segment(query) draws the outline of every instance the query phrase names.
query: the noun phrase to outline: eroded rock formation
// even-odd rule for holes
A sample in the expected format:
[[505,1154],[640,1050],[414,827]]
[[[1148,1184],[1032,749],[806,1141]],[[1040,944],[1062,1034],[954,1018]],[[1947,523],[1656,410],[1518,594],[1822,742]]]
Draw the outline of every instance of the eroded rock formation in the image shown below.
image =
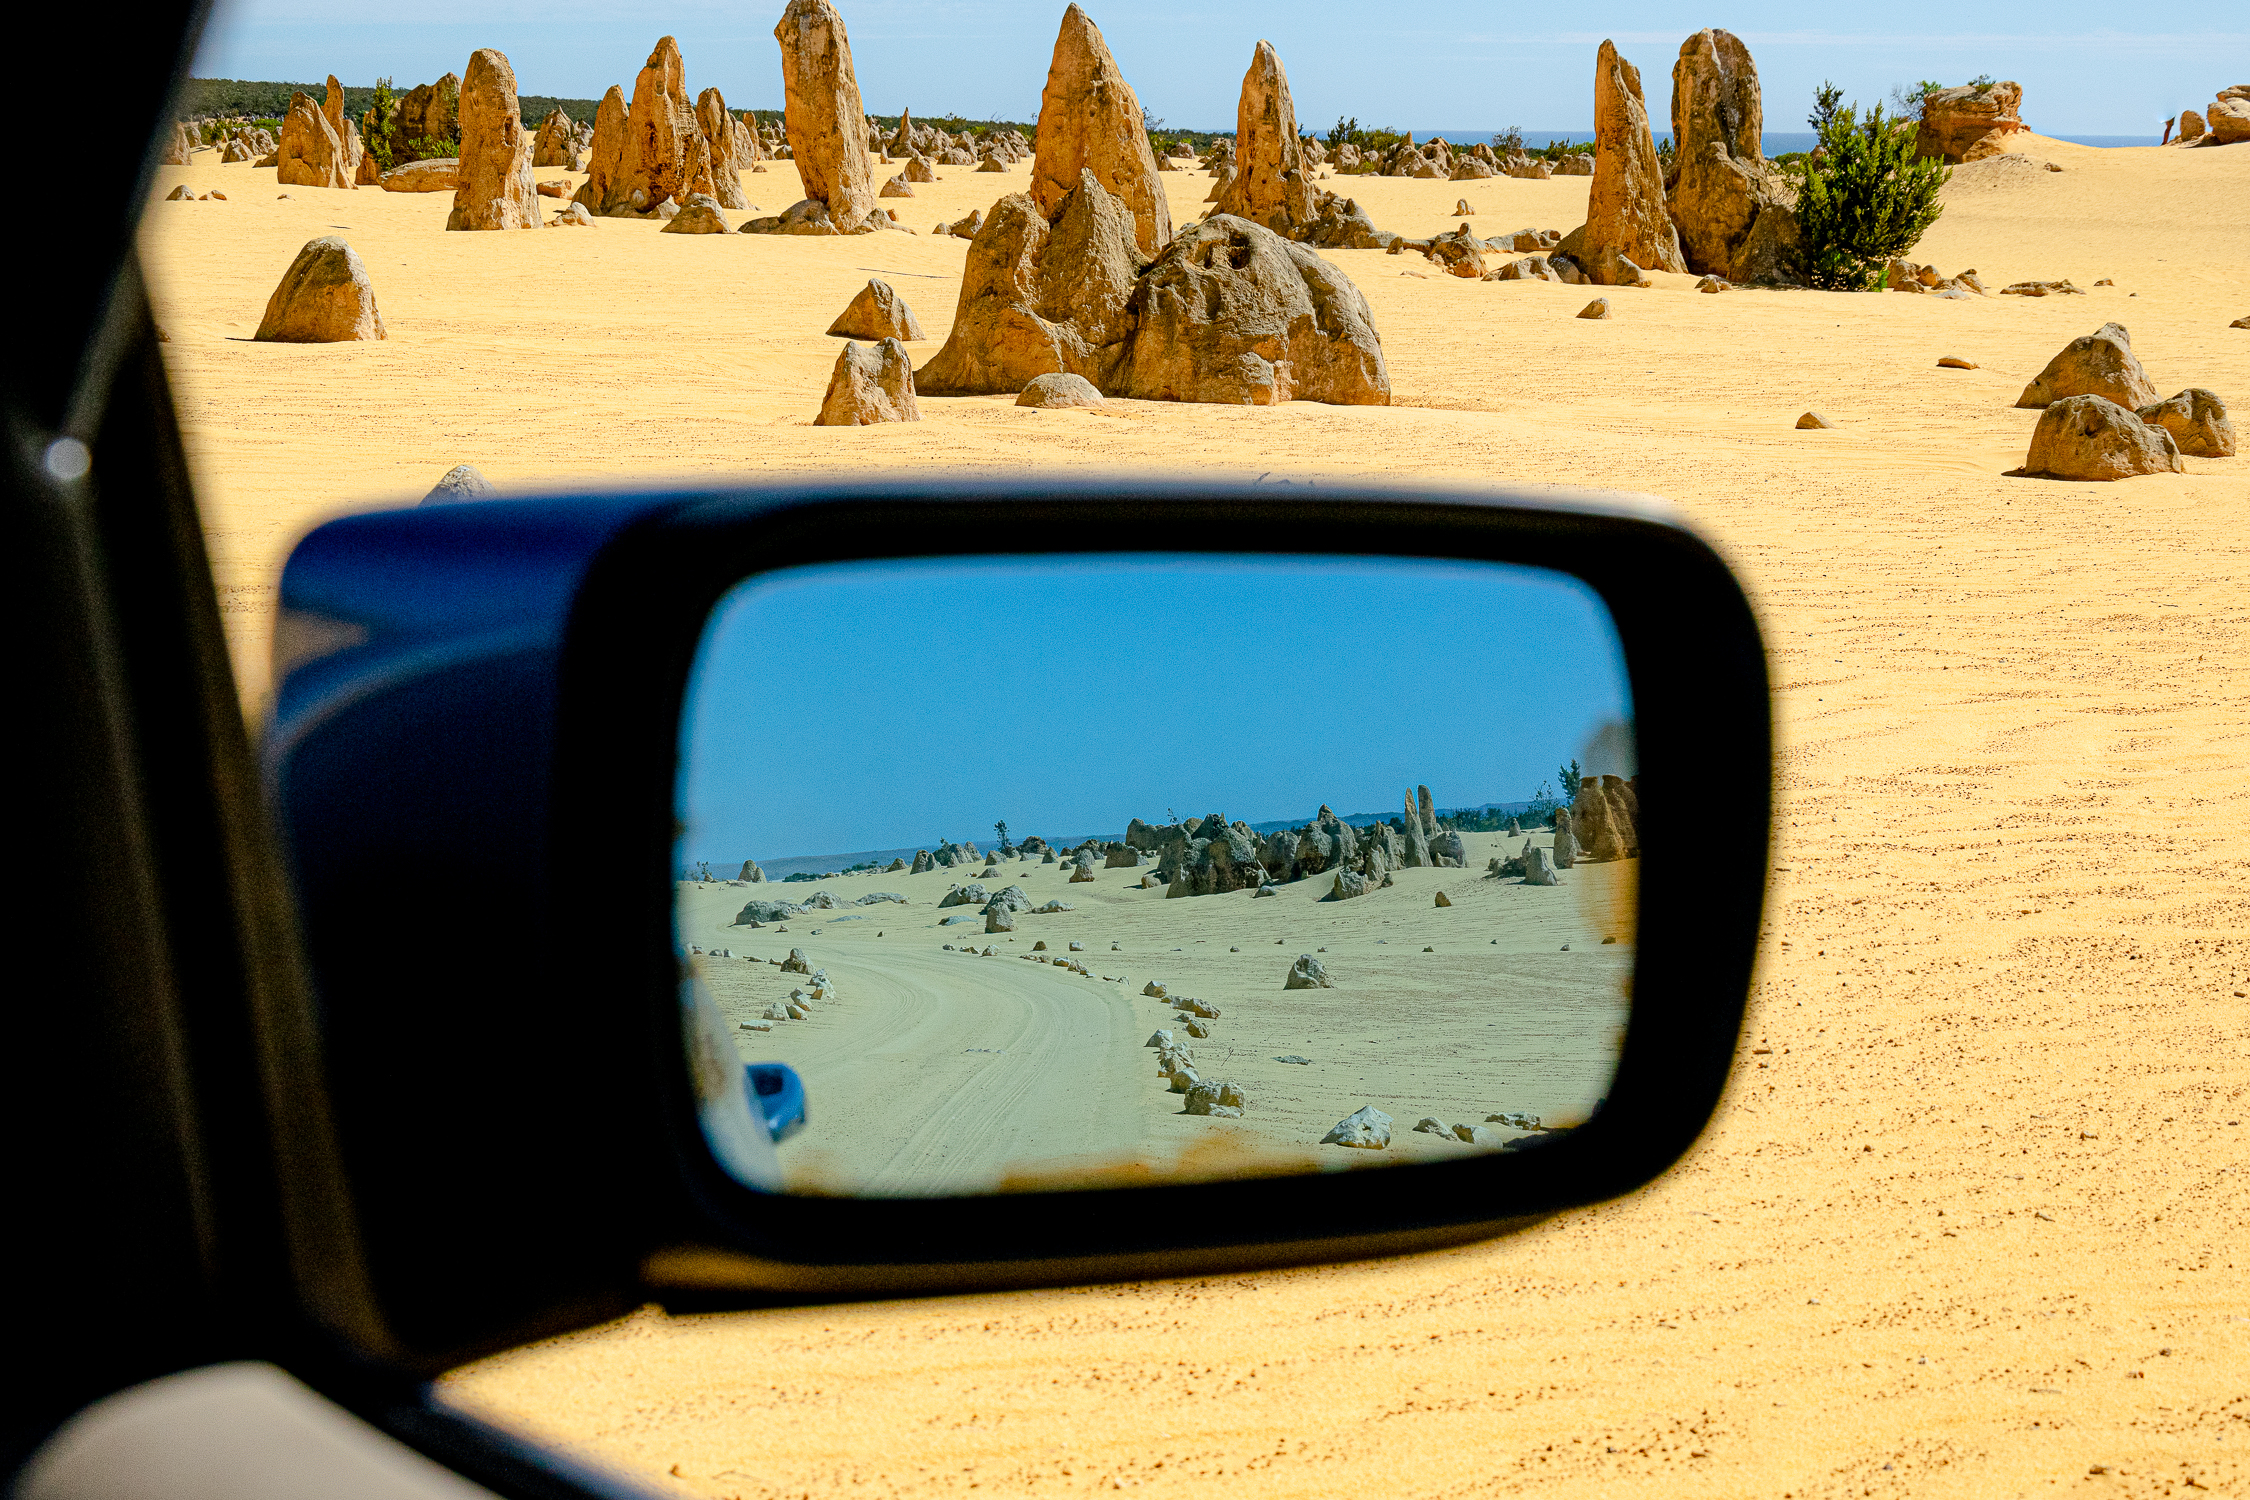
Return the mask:
[[633,212],[627,196],[630,190],[627,162],[630,146],[627,130],[627,106],[622,89],[614,84],[605,93],[597,108],[587,166],[588,178],[573,196],[573,200],[598,216],[615,216]]
[[446,228],[450,230],[507,230],[540,228],[541,217],[531,163],[533,140],[522,124],[516,79],[504,54],[488,47],[471,55],[460,98],[461,141],[460,182]]
[[880,209],[870,167],[866,120],[843,20],[828,0],[791,0],[774,32],[782,53],[785,94],[785,122],[793,160],[798,168],[807,200],[825,205],[827,220],[841,233],[867,233],[890,222]]
[[345,148],[338,132],[330,124],[323,110],[306,93],[294,93],[280,129],[276,178],[281,185],[327,188],[353,188],[353,175],[346,171]]
[[2144,422],[2135,412],[2099,394],[2067,396],[2048,405],[2035,429],[2022,472],[2031,476],[2080,481],[2112,481],[2139,475],[2181,471],[2184,467],[2172,434],[2161,424]]
[[872,345],[848,343],[840,353],[814,425],[869,425],[886,422],[920,420],[914,376],[906,351],[897,338],[885,338]]
[[1941,157],[1949,163],[1961,163],[1980,142],[2026,128],[2018,116],[2022,90],[2015,81],[1937,89],[1925,95],[1916,144],[1918,155]]
[[387,336],[363,262],[343,238],[331,235],[310,240],[298,253],[271,297],[254,337],[256,341],[304,343],[379,340]]
[[1602,285],[1636,284],[1640,271],[1655,269],[1684,273],[1687,268],[1665,197],[1662,169],[1650,130],[1638,69],[1621,57],[1612,42],[1605,40],[1598,51],[1595,93],[1597,152],[1586,223],[1563,239],[1558,252],[1574,259],[1589,280]]
[[1316,216],[1316,191],[1312,185],[1285,72],[1271,42],[1260,40],[1244,78],[1238,103],[1237,166],[1218,201],[1218,212],[1248,219],[1287,236],[1310,226]]
[[1066,199],[1078,191],[1082,173],[1089,172],[1104,191],[1122,200],[1133,221],[1135,242],[1144,256],[1155,256],[1171,241],[1171,217],[1144,128],[1142,107],[1095,25],[1078,4],[1070,4],[1062,21],[1041,103],[1030,195],[1038,210],[1052,222]]
[[2100,395],[2132,411],[2156,403],[2159,394],[2132,349],[2128,331],[2118,323],[2107,323],[2094,333],[2074,339],[2028,384],[2015,405],[2019,408],[2040,409],[2060,399],[2089,394]]
[[686,93],[684,61],[674,37],[662,36],[638,76],[625,122],[624,209],[646,215],[667,200],[682,204],[695,192],[716,196],[707,142]]
[[705,140],[713,197],[722,208],[745,212],[751,207],[740,183],[739,174],[748,164],[740,155],[741,137],[746,134],[739,123],[728,111],[723,95],[717,87],[704,89],[696,102],[696,120]]
[[1757,69],[1746,46],[1730,32],[1709,28],[1686,39],[1674,68],[1671,123],[1677,166],[1668,201],[1687,270],[1743,283],[1772,282],[1787,278],[1798,238],[1795,217],[1796,191],[1784,173],[1768,164],[1761,151],[1762,105]]

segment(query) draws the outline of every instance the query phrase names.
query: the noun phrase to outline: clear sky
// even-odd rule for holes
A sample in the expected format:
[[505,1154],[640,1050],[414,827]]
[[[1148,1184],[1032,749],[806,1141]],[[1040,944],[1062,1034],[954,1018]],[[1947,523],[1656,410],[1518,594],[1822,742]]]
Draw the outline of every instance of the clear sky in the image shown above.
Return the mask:
[[683,726],[682,858],[723,862],[973,841],[989,848],[994,820],[1006,818],[1014,836],[1122,832],[1128,820],[1215,813],[1250,822],[1399,808],[1404,792],[1426,783],[1441,807],[1526,799],[1601,728],[1630,718],[1628,689],[1606,609],[1574,579],[1533,569],[1358,560],[1137,558],[1070,562],[977,560],[793,570],[752,581],[722,603],[707,634]]
[[[2024,84],[2024,117],[2035,130],[2061,135],[2156,135],[2165,116],[2207,104],[2221,86],[2250,81],[2250,24],[2240,6],[2191,6],[2128,14],[2092,0],[1982,7],[1971,13],[1860,6],[1820,12],[1765,0],[1714,10],[1632,0],[1604,7],[1598,22],[1554,7],[1411,8],[1320,0],[1281,5],[1095,2],[1090,9],[1144,104],[1176,126],[1232,129],[1240,83],[1257,39],[1273,41],[1288,71],[1301,123],[1326,129],[1340,114],[1395,128],[1590,130],[1595,47],[1607,36],[1641,69],[1654,119],[1668,119],[1670,68],[1683,38],[1708,25],[1740,34],[1759,62],[1769,130],[1801,131],[1815,85],[1829,78],[1868,103],[1896,84],[1925,78],[1955,84],[1985,73]],[[783,4],[708,0],[398,0],[375,9],[382,21],[311,19],[301,0],[220,0],[195,71],[201,76],[316,81],[332,72],[353,85],[387,74],[404,86],[462,70],[472,49],[493,45],[509,55],[525,93],[596,99],[613,82],[627,90],[657,38],[672,33],[682,44],[691,92],[717,84],[734,108],[781,106],[779,53],[771,34]],[[840,0],[869,111],[1033,119],[1063,0]]]

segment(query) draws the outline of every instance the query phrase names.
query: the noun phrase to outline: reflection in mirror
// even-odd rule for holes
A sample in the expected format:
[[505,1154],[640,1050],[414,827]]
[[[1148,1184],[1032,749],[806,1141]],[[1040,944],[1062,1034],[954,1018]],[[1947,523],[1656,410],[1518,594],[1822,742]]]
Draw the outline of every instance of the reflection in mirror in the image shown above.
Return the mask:
[[1638,842],[1632,708],[1616,633],[1598,597],[1568,575],[1512,566],[1317,557],[1097,556],[939,560],[815,567],[754,576],[721,601],[707,626],[682,721],[676,931],[694,1012],[720,1020],[746,1073],[745,1102],[792,1088],[772,1149],[787,1192],[918,1196],[1331,1170],[1539,1146],[1599,1108],[1620,1051],[1632,977]]

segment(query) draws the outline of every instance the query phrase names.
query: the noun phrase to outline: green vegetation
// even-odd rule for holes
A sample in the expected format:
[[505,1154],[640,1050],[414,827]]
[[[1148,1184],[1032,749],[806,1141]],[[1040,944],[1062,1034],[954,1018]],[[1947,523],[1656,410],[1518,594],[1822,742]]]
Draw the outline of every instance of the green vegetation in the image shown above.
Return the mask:
[[1800,167],[1799,271],[1815,287],[1840,290],[1879,289],[1886,261],[1911,249],[1943,210],[1936,197],[1951,173],[1939,159],[1918,156],[1912,122],[1885,116],[1879,103],[1862,123],[1855,107],[1835,109],[1821,132],[1817,152]]
[[[222,79],[189,79],[183,89],[179,111],[186,116],[253,116],[273,130],[287,111],[292,94],[302,91],[317,102],[325,100],[326,82],[281,82]],[[591,121],[599,101],[521,94],[518,109],[526,126],[535,129],[554,108],[561,108],[576,121]],[[357,122],[377,101],[380,91],[393,87],[392,80],[380,78],[374,86],[343,86],[345,113]],[[452,155],[450,146],[439,155]],[[778,120],[779,112],[765,112]]]
[[1592,156],[1596,154],[1596,143],[1592,140],[1574,143],[1551,139],[1545,147],[1530,154],[1553,163],[1558,163],[1567,156],[1576,155]]
[[1574,802],[1578,794],[1583,778],[1579,761],[1574,758],[1566,765],[1558,767],[1557,780],[1562,788],[1562,797],[1565,802]]

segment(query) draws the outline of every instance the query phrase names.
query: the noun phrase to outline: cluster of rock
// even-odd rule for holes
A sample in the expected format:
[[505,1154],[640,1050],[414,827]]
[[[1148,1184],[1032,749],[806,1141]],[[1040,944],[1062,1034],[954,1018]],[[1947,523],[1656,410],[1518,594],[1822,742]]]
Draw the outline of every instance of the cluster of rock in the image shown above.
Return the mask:
[[2007,136],[2027,129],[2019,115],[2022,93],[2020,85],[2012,81],[1980,83],[1934,90],[1924,95],[1916,145],[1918,155],[1939,158],[1953,164],[1977,161],[2005,153]]
[[2177,144],[2204,147],[2250,141],[2250,85],[2235,85],[2220,90],[2214,101],[2202,115],[2191,109],[2181,110]]
[[164,165],[189,166],[192,154],[207,149],[216,151],[221,162],[276,166],[279,143],[273,131],[249,121],[184,120],[176,122],[167,138],[162,160]]
[[[898,126],[880,148],[883,162],[904,162],[907,169],[892,180],[901,183],[934,181],[936,166],[963,166],[986,172],[1003,172],[1013,165],[1033,158],[1033,142],[1014,129],[998,129],[982,133],[966,130],[954,135],[939,127],[913,122],[910,109],[902,111]],[[899,195],[911,196],[910,190]]]
[[[1487,875],[1496,878],[1520,878],[1525,885],[1552,886],[1561,883],[1556,872],[1572,868],[1579,862],[1606,862],[1639,856],[1637,778],[1590,774],[1582,777],[1571,805],[1554,811],[1552,843],[1537,847],[1527,837],[1517,854],[1487,860]],[[1520,834],[1521,823],[1511,820],[1510,837]]]
[[[943,841],[932,851],[918,851],[909,867],[909,873],[920,874],[938,868],[976,862],[984,858],[975,843]],[[1040,841],[1028,840],[1025,847]]]
[[757,927],[813,912],[892,903],[906,904],[907,897],[897,893],[872,892],[851,900],[842,900],[827,892],[815,892],[802,902],[762,898],[751,900],[742,907],[732,925]]
[[1391,870],[1413,867],[1461,867],[1467,854],[1461,834],[1438,823],[1427,786],[1407,793],[1402,817],[1367,827],[1348,825],[1323,804],[1314,820],[1300,827],[1263,834],[1216,813],[1174,824],[1153,825],[1135,817],[1128,826],[1122,848],[1113,858],[1153,856],[1157,867],[1145,883],[1165,886],[1168,898],[1262,889],[1323,874],[1334,875],[1333,898],[1355,896],[1388,883]]
[[1967,269],[1953,277],[1945,277],[1934,264],[1919,264],[1903,258],[1893,258],[1887,263],[1883,285],[1889,290],[1913,294],[1935,295],[1956,300],[1985,295],[1985,288],[1975,269]]
[[[1184,1114],[1232,1119],[1243,1115],[1248,1105],[1245,1091],[1234,1082],[1204,1079],[1197,1069],[1192,1049],[1178,1039],[1174,1028],[1156,1030],[1143,1046],[1158,1051],[1157,1072],[1170,1091],[1185,1096]],[[1203,1010],[1215,1019],[1219,1008],[1188,1000],[1183,1004],[1200,1007],[1199,1012],[1182,1012],[1180,1029],[1199,1039],[1210,1034],[1200,1023]]]
[[278,181],[281,185],[349,189],[360,184],[363,168],[370,165],[356,126],[343,112],[343,88],[333,74],[327,79],[325,102],[317,104],[304,92],[294,92],[280,128],[275,157]]
[[2082,481],[2111,481],[2145,474],[2183,471],[2182,454],[2212,459],[2235,456],[2238,441],[2224,401],[2209,388],[2188,388],[2163,401],[2131,346],[2127,329],[2110,322],[2091,334],[2070,341],[2025,388],[2015,406],[2043,410],[2020,475]]
[[[1041,374],[1075,373],[1105,395],[1232,404],[1275,404],[1295,398],[1340,404],[1388,404],[1391,387],[1368,306],[1348,276],[1269,226],[1305,209],[1304,167],[1291,154],[1295,125],[1271,47],[1262,46],[1245,86],[1243,117],[1272,123],[1242,132],[1243,187],[1221,211],[1175,235],[1138,100],[1092,21],[1073,3],[1062,21],[1043,98],[1029,190],[1000,199],[977,232],[966,263],[952,336],[915,379],[926,395],[1015,394]],[[1269,62],[1274,99],[1263,97]]]

